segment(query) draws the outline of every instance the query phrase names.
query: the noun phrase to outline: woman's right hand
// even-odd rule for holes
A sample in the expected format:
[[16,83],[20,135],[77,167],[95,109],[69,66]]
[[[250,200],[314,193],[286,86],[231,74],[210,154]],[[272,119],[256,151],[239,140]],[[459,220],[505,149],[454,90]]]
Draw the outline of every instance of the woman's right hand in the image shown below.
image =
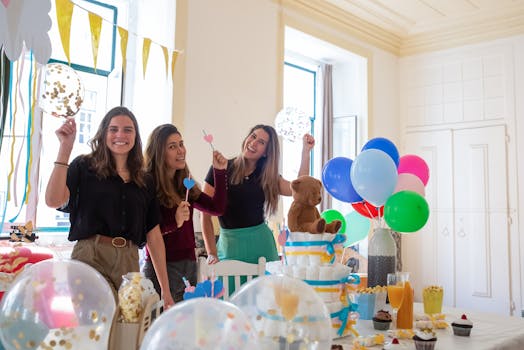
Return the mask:
[[190,204],[186,201],[181,201],[177,208],[175,215],[177,226],[179,229],[183,224],[184,222],[189,220],[190,216],[190,212],[189,208]]
[[69,118],[54,132],[57,136],[61,146],[70,147],[68,148],[72,149],[76,136],[76,123],[74,118]]

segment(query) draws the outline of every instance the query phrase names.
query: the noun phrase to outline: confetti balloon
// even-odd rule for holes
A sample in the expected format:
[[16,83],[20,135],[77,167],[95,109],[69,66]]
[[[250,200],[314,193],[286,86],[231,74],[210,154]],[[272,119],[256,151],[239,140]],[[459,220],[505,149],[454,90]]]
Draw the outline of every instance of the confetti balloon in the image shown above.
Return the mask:
[[30,266],[17,277],[10,289],[4,296],[0,305],[0,338],[6,350],[29,349],[52,349],[57,348],[81,350],[103,349],[107,347],[112,321],[116,308],[116,304],[109,284],[96,270],[84,263],[73,260],[45,260]]
[[84,95],[84,88],[80,78],[73,68],[64,64],[56,63],[50,63],[45,66],[40,91],[39,106],[43,111],[56,117],[72,117],[79,111],[83,101]]
[[255,333],[250,321],[240,309],[231,303],[213,298],[195,298],[177,304],[162,314],[154,322],[142,341],[141,350],[195,350],[202,349],[255,350],[259,349]]
[[277,114],[275,121],[275,126],[277,133],[285,139],[292,142],[296,142],[302,139],[303,135],[311,132],[311,122],[309,117],[302,111],[296,108],[292,107],[286,107]]
[[305,350],[322,349],[330,349],[332,341],[332,327],[331,316],[326,306],[320,297],[311,286],[300,280],[282,275],[269,275],[254,279],[246,284],[232,296],[231,301],[246,313],[252,321],[259,339],[260,349],[264,350],[281,349],[301,349]]

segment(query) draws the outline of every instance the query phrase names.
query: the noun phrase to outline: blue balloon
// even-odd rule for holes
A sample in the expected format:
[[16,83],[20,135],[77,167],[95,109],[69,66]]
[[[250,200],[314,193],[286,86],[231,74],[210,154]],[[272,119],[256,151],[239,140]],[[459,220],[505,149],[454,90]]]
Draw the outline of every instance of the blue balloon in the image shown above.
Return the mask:
[[353,161],[351,159],[343,157],[335,157],[328,161],[323,168],[322,179],[323,184],[328,193],[332,195],[335,198],[341,201],[351,203],[363,200],[355,190],[351,182],[350,173]]
[[368,149],[361,152],[356,158],[352,165],[350,173],[351,181],[356,192],[365,200],[377,207],[382,206],[394,191],[397,181],[398,175],[396,166],[391,157],[384,152],[376,149]]
[[398,150],[394,143],[388,139],[380,137],[378,137],[370,140],[363,146],[362,151],[369,149],[376,149],[380,150],[384,152],[390,156],[398,169],[400,159]]

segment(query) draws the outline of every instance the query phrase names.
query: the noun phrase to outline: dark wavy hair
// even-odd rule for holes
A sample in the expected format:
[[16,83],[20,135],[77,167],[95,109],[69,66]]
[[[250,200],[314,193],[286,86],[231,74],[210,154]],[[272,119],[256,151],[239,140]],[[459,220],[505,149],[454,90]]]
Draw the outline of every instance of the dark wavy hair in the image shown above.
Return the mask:
[[141,140],[137,120],[133,113],[127,107],[119,106],[111,109],[103,118],[96,133],[92,139],[88,141],[88,145],[91,147],[92,151],[87,157],[91,167],[100,178],[106,178],[110,176],[117,176],[117,171],[115,161],[109,148],[106,142],[106,137],[111,120],[115,117],[120,116],[127,116],[132,122],[135,129],[135,142],[133,147],[130,151],[127,158],[127,165],[130,175],[130,180],[141,187],[145,186],[144,174],[145,175]]
[[[166,207],[171,208],[178,204],[185,199],[186,188],[183,183],[184,178],[189,177],[190,173],[187,164],[184,169],[177,170],[173,178],[168,178],[165,160],[167,142],[169,137],[174,134],[182,135],[173,124],[163,124],[154,129],[148,139],[145,154],[146,171],[151,174],[156,184],[156,188],[157,196],[161,204]],[[193,201],[197,199],[201,192],[200,188],[196,184],[189,190],[189,200]]]

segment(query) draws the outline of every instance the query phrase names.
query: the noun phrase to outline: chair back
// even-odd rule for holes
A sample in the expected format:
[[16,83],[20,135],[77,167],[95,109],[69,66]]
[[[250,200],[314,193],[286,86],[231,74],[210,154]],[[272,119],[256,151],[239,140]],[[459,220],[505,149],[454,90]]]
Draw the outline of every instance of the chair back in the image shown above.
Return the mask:
[[[265,274],[265,269],[266,261],[265,257],[259,257],[257,264],[248,263],[236,260],[223,260],[215,264],[208,265],[205,257],[199,257],[198,264],[198,281],[200,282],[207,278],[219,278],[222,280],[224,288],[223,300],[229,300],[231,290],[235,291],[239,289],[242,283],[252,280],[252,279]],[[230,282],[233,282],[234,286],[230,286]]]

